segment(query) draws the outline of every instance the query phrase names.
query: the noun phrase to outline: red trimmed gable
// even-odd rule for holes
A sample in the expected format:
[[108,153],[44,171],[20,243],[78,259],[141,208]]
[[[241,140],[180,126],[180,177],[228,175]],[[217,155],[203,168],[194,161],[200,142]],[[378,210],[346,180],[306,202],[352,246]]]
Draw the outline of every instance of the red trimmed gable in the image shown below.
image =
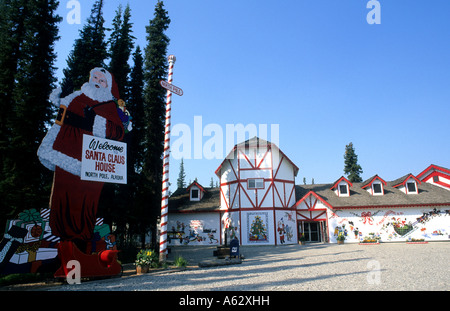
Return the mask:
[[[311,195],[315,197],[315,198],[321,202],[326,206],[331,209],[333,208],[330,204],[312,190],[311,190],[298,201],[293,207],[293,208],[297,208],[302,203]],[[314,207],[313,207],[309,209],[314,209]]]
[[427,174],[428,173],[432,173],[432,171],[437,171],[450,176],[450,169],[449,169],[439,166],[432,164],[419,174],[416,177],[422,181],[426,181],[424,179],[428,177]]
[[205,193],[206,191],[198,182],[194,181],[191,185],[187,187],[187,191],[190,191],[190,188],[195,185],[196,186],[203,192]]
[[450,170],[446,168],[432,164],[417,176],[417,177],[420,181],[425,182],[439,186],[444,188],[448,190],[450,190]]
[[271,148],[275,147],[284,158],[293,166],[294,170],[294,176],[297,176],[299,169],[278,147],[276,144],[270,142],[255,136],[254,138],[238,144],[233,147],[233,148],[226,157],[216,170],[215,173],[219,178],[220,176],[220,171],[223,166],[224,163],[231,158],[232,160],[231,154],[235,152],[237,149],[241,149],[247,147],[264,147]]
[[343,176],[341,178],[336,181],[330,189],[330,190],[334,190],[339,184],[342,181],[346,181],[349,186],[353,187],[353,185],[348,179]]
[[388,183],[387,182],[377,175],[374,176],[360,188],[365,189],[370,186],[371,187],[373,182],[377,180],[379,180],[384,186]]
[[392,187],[396,188],[400,186],[405,186],[407,181],[411,178],[412,178],[419,184],[421,184],[421,181],[416,177],[412,174],[410,174],[406,176],[403,181],[399,183],[392,186]]

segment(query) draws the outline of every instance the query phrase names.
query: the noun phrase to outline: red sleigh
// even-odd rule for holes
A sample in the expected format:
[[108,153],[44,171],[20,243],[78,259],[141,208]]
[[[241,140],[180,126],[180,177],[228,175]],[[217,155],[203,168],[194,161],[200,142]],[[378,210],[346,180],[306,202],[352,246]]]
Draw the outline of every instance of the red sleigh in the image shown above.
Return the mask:
[[58,246],[58,252],[61,262],[61,266],[55,273],[55,278],[66,278],[70,271],[66,264],[74,259],[80,263],[81,271],[81,278],[111,277],[120,275],[122,272],[122,266],[117,261],[117,253],[120,251],[114,250],[108,250],[102,251],[96,254],[89,255],[82,253],[71,241],[60,242]]

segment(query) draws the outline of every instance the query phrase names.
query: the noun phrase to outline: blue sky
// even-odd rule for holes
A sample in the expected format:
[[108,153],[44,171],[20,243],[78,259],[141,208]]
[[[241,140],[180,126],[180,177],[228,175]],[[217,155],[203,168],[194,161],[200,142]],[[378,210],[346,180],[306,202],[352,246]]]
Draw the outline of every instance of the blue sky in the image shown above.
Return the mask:
[[[174,71],[174,84],[184,89],[184,97],[173,96],[172,124],[187,124],[194,129],[194,116],[201,116],[203,125],[218,124],[225,129],[226,124],[279,125],[279,147],[300,169],[296,182],[301,185],[305,176],[308,183],[330,183],[343,175],[345,145],[353,141],[365,179],[377,174],[388,182],[409,173],[418,174],[432,163],[450,168],[449,118],[450,114],[450,1],[442,0],[427,1],[405,0],[381,0],[381,24],[368,25],[366,18],[371,9],[366,8],[368,0],[226,0],[169,0],[164,2],[172,22],[167,33],[171,40],[168,52],[177,56]],[[106,23],[109,27],[119,4],[131,6],[134,35],[142,48],[146,46],[145,27],[153,16],[156,1],[120,0],[106,0],[105,15]],[[89,14],[94,1],[81,1],[81,25],[71,25],[66,22],[68,0],[60,0],[59,13],[64,19],[60,26],[61,40],[56,44],[58,75],[60,79],[69,53],[78,34]],[[185,159],[187,181],[197,178],[201,184],[208,186],[221,159]],[[171,191],[175,190],[180,160],[171,159],[170,167]],[[210,139],[203,136],[203,143]]]

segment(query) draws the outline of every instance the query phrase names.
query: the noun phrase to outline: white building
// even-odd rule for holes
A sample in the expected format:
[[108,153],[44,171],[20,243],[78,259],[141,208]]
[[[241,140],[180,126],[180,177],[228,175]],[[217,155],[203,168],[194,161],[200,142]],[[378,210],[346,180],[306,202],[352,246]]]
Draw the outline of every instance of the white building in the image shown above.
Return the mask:
[[396,180],[388,182],[376,175],[361,183],[351,183],[343,176],[332,184],[310,185],[295,185],[295,179],[300,169],[274,144],[255,137],[234,147],[215,172],[220,179],[220,188],[206,188],[195,182],[186,189],[178,189],[169,199],[169,245],[224,245],[226,233],[228,240],[237,237],[242,245],[277,245],[298,243],[300,235],[308,242],[335,242],[340,233],[346,237],[346,242],[359,242],[369,236],[385,242],[402,241],[413,238],[429,241],[450,239],[450,170],[438,166],[432,165],[418,175],[408,174]]

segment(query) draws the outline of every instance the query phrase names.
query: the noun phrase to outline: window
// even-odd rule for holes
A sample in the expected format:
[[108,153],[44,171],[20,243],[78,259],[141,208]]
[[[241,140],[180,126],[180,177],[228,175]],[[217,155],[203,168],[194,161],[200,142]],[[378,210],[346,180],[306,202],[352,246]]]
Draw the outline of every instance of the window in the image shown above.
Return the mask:
[[380,194],[382,193],[382,189],[381,184],[375,183],[373,185],[373,190],[375,194]]
[[407,184],[406,182],[408,192],[416,192],[416,186],[414,182],[408,182]]
[[436,182],[434,183],[439,182],[439,176],[433,176],[433,182]]
[[192,189],[191,192],[191,199],[198,199],[199,197],[199,190],[197,189]]
[[348,193],[347,189],[347,185],[339,185],[339,190],[340,194],[346,194]]
[[264,179],[248,179],[248,189],[264,189]]

